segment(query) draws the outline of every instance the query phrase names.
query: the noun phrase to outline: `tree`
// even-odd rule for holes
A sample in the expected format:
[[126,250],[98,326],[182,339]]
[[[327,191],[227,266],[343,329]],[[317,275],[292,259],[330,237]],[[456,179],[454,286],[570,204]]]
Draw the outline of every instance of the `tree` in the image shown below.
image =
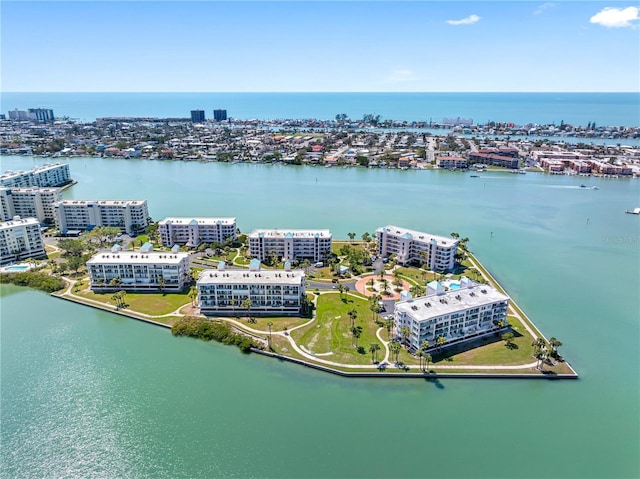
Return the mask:
[[419,351],[418,349],[417,355],[419,359],[419,364],[420,368],[424,371],[423,362],[424,353],[421,348]]
[[189,296],[192,301],[192,306],[195,306],[196,300],[198,296],[198,292],[196,288],[192,288],[189,293]]
[[248,322],[250,323],[254,321],[252,321],[251,312],[252,302],[250,298],[246,298],[246,299],[242,301],[241,306],[242,309],[246,309],[247,310],[248,318]]
[[164,290],[166,285],[166,281],[163,276],[159,276],[158,279],[158,283],[160,290],[160,291],[164,293]]
[[395,363],[399,362],[398,361],[398,356],[400,352],[401,348],[400,342],[394,341],[390,343],[389,347],[392,353],[394,354],[395,358]]
[[427,353],[425,353],[424,356],[425,367],[425,371],[428,371],[428,365],[432,362],[432,358],[431,354]]
[[343,299],[344,286],[340,283],[338,283],[338,288],[341,300],[342,299]]
[[391,317],[384,321],[386,322],[384,323],[388,333],[388,338],[391,339],[391,332],[393,329],[395,322],[395,320],[392,315]]
[[424,339],[420,346],[419,353],[419,355],[421,359],[421,364],[422,362],[422,357],[426,357],[425,356],[427,353],[426,352],[429,348],[430,345],[428,341]]
[[505,341],[505,345],[508,349],[512,349],[513,345],[513,340],[515,336],[513,332],[507,332],[502,334],[501,339]]
[[372,362],[376,362],[377,351],[380,350],[380,345],[377,343],[371,343],[369,350],[372,354]]
[[353,309],[353,308],[348,311],[348,314],[351,320],[351,328],[353,328],[358,314],[356,309]]
[[442,347],[446,342],[446,340],[444,336],[438,336],[436,340],[436,343],[439,351],[441,351]]
[[362,234],[362,240],[368,243],[371,241],[371,237],[369,233],[367,232],[366,232]]
[[269,331],[269,343],[268,345],[269,349],[272,349],[272,330],[273,322],[269,321],[267,324]]
[[358,340],[360,337],[362,333],[363,329],[361,326],[353,326],[351,327],[351,331],[353,338],[353,346],[356,347],[358,346]]
[[406,326],[402,326],[400,330],[402,341],[406,344],[408,344],[408,339],[411,333],[410,329]]
[[549,341],[549,345],[551,346],[553,356],[555,357],[559,356],[558,352],[558,348],[563,345],[563,343],[554,337],[551,337]]
[[455,232],[451,232],[453,233],[450,233],[450,236],[455,239],[461,238],[460,237],[459,233]]

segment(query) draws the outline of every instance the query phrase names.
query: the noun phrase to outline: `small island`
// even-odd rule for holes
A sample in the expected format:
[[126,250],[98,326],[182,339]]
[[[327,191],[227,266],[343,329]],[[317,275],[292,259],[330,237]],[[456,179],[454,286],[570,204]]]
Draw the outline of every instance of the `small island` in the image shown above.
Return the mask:
[[45,283],[48,291],[59,287],[41,279],[64,280],[64,289],[53,293],[57,297],[169,328],[177,336],[190,336],[236,345],[241,349],[346,376],[375,377],[503,377],[578,378],[576,373],[557,350],[563,344],[555,338],[546,339],[468,248],[469,239],[454,233],[446,237],[389,225],[359,236],[351,232],[348,239],[333,241],[329,230],[256,230],[244,235],[237,230],[234,218],[168,218],[157,223],[151,222],[138,236],[123,235],[119,228],[99,226],[77,237],[47,240],[45,261],[29,260],[26,271],[7,271],[0,274],[1,281],[34,286]]

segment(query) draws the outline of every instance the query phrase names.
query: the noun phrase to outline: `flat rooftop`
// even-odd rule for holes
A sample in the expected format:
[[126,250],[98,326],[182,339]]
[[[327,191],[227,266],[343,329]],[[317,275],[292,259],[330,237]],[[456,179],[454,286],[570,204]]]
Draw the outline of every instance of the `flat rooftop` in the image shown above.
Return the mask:
[[293,285],[299,285],[304,284],[305,276],[303,270],[293,270],[289,271],[283,270],[252,271],[240,270],[218,271],[220,270],[205,270],[201,272],[197,284],[270,284]]
[[147,200],[63,200],[57,203],[63,206],[87,206],[91,204],[95,204],[103,206],[125,206],[130,205],[134,206],[147,204]]
[[14,218],[15,219],[8,221],[0,222],[0,229],[10,228],[20,226],[39,225],[39,221],[35,218]]
[[196,217],[192,218],[188,217],[168,217],[161,220],[157,223],[160,225],[170,224],[179,225],[192,225],[196,224],[201,225],[215,225],[219,224],[232,226],[236,224],[236,217]]
[[147,253],[134,252],[124,252],[120,251],[115,253],[107,252],[95,254],[87,263],[88,264],[173,264],[177,265],[183,260],[188,257],[188,253],[151,252]]
[[392,225],[388,225],[377,230],[379,232],[386,231],[389,235],[420,242],[429,242],[434,239],[435,239],[440,246],[454,247],[459,241],[450,237],[441,236],[400,227]]
[[299,229],[255,229],[247,236],[250,238],[256,238],[260,237],[271,238],[315,238],[316,236],[322,238],[331,238],[330,230],[326,229],[311,230]]
[[470,287],[447,291],[445,293],[429,295],[403,301],[396,304],[395,311],[404,312],[412,318],[418,321],[425,321],[435,317],[485,305],[488,305],[498,301],[506,301],[511,299],[490,286],[482,284],[471,283]]

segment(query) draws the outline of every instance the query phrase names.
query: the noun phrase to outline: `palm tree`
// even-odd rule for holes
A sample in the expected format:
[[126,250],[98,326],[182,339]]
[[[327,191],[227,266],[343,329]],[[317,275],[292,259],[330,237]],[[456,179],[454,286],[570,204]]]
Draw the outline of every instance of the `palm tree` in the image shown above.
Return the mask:
[[391,331],[393,330],[394,322],[395,324],[395,319],[391,315],[385,322],[385,326],[387,330],[388,334],[388,338],[391,339]]
[[351,328],[355,327],[354,326],[355,320],[357,317],[357,310],[356,310],[352,308],[348,312],[348,314],[351,320]]
[[450,233],[450,236],[455,239],[458,239],[460,237],[459,233],[455,232],[451,232],[453,233]]
[[383,292],[388,295],[389,294],[389,283],[387,279],[383,279],[382,282]]
[[557,349],[564,344],[560,341],[554,337],[551,337],[549,341],[549,345],[551,346],[553,355],[558,357],[558,353]]
[[343,299],[344,286],[340,283],[338,283],[338,289],[340,294],[340,298]]
[[164,292],[164,289],[166,285],[166,281],[163,276],[159,276],[158,279],[158,284],[161,292]]
[[410,329],[406,326],[402,326],[400,331],[402,340],[405,344],[408,344],[408,339],[411,333]]
[[241,306],[242,309],[246,309],[247,310],[248,318],[248,322],[251,323],[252,321],[251,312],[252,302],[250,298],[246,298],[246,299],[242,301]]
[[347,285],[345,285],[343,289],[345,293],[345,300],[350,290],[350,287]]
[[432,362],[432,358],[431,354],[427,353],[424,353],[425,369],[425,371],[428,371],[428,365]]
[[424,352],[420,349],[419,351],[418,349],[417,355],[419,359],[419,364],[421,369],[424,371],[423,362]]
[[394,341],[390,343],[389,347],[391,351],[395,356],[395,363],[397,363],[400,350],[401,350],[401,346],[399,342],[395,341]]
[[380,345],[377,343],[371,343],[369,350],[372,354],[372,362],[375,362],[376,356],[377,351],[380,349]]
[[358,346],[358,340],[360,337],[362,333],[363,328],[360,326],[352,326],[351,331],[353,338],[353,346],[356,347]]
[[356,235],[356,234],[352,232],[348,232],[350,233],[347,233],[347,236],[351,239],[349,240],[353,241]]
[[442,347],[446,342],[446,340],[444,336],[438,336],[436,340],[436,343],[439,351],[441,351]]
[[269,321],[267,324],[269,331],[269,345],[268,343],[269,349],[272,349],[272,330],[273,322]]
[[192,301],[192,306],[195,306],[196,299],[198,295],[198,292],[196,288],[192,288],[189,293],[189,296]]

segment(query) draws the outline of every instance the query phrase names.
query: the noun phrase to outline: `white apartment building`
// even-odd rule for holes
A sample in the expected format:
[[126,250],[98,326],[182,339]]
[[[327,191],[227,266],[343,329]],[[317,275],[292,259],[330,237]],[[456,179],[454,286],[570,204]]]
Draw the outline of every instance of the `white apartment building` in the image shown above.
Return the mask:
[[502,321],[507,325],[507,312],[510,298],[488,285],[475,283],[463,276],[460,281],[460,289],[445,291],[445,287],[436,281],[429,283],[426,296],[399,302],[395,306],[394,312],[397,337],[401,338],[403,326],[409,328],[410,334],[407,340],[409,349],[414,351],[418,349],[424,340],[428,340],[431,346],[435,346],[438,337],[444,337],[447,343],[458,342],[497,331],[495,321]]
[[289,230],[267,229],[255,229],[249,235],[249,250],[252,257],[265,261],[273,252],[285,261],[291,261],[307,259],[312,262],[325,261],[331,253],[332,236],[329,230]]
[[169,217],[159,221],[158,226],[159,235],[163,246],[170,247],[175,244],[184,245],[188,247],[196,247],[202,243],[219,243],[224,244],[227,239],[235,240],[237,236],[237,231],[236,218],[206,218]]
[[57,163],[53,164],[46,164],[40,167],[36,167],[31,170],[25,171],[7,171],[0,176],[0,186],[9,187],[25,188],[32,187],[39,187],[41,188],[62,186],[71,182],[70,172],[68,164]]
[[65,200],[54,204],[56,225],[63,234],[69,230],[84,230],[91,227],[104,226],[117,227],[128,234],[135,235],[142,232],[149,224],[148,204],[146,200]]
[[62,199],[61,189],[57,188],[14,188],[0,187],[0,214],[3,221],[8,220],[17,215],[21,217],[36,217],[40,223],[48,222],[55,223],[55,213],[54,204]]
[[377,229],[376,236],[379,256],[386,256],[395,254],[399,263],[404,265],[411,262],[424,263],[432,270],[443,271],[454,269],[455,263],[455,255],[459,241],[449,237],[439,236],[407,229],[395,226],[390,225]]
[[87,267],[90,277],[90,286],[92,290],[97,291],[119,290],[132,291],[181,291],[191,279],[189,261],[189,255],[185,253],[145,252],[117,252],[101,253],[95,254],[87,263]]
[[[263,315],[275,314],[280,315],[295,315],[300,314],[305,292],[305,276],[303,270],[273,270],[261,271],[231,270],[227,271],[213,270],[204,270],[197,281],[198,297],[201,313],[207,315],[244,315],[248,314]],[[245,303],[247,299],[251,301],[250,310]]]
[[21,219],[18,215],[10,221],[0,223],[0,263],[6,263],[20,260],[31,257],[37,258],[46,256],[45,250],[40,231],[40,225],[37,219],[33,218],[29,218]]

